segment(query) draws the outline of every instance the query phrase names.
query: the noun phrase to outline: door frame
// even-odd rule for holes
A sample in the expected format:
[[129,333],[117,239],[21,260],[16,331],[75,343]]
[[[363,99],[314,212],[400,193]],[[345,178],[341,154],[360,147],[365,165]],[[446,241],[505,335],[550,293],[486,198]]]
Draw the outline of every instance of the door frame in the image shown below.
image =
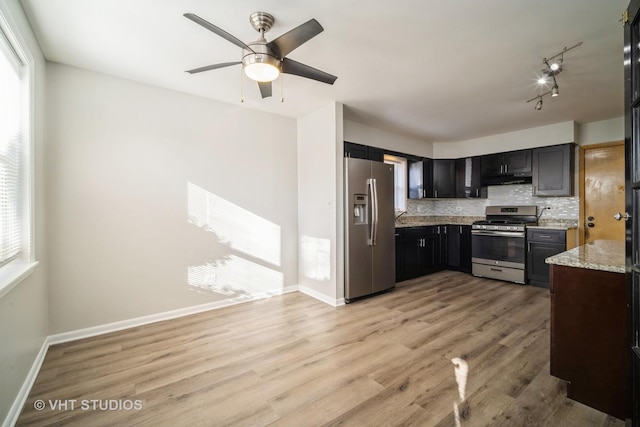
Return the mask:
[[579,189],[579,208],[578,231],[578,245],[580,246],[585,244],[585,223],[586,225],[585,216],[585,151],[592,149],[611,147],[616,146],[624,146],[625,144],[624,140],[619,141],[614,141],[603,143],[583,145],[579,145],[578,156],[579,156],[578,163],[579,177],[578,175]]

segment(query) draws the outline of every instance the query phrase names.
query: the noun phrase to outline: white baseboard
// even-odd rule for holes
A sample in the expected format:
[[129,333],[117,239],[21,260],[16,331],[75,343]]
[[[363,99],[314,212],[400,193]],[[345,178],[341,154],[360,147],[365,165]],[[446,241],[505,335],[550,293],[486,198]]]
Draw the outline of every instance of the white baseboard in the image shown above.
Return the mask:
[[126,320],[98,326],[52,335],[46,337],[35,359],[27,376],[6,417],[2,423],[2,427],[11,427],[15,425],[36,379],[50,345],[58,344],[117,331],[125,329],[172,319],[242,303],[297,291],[299,286],[291,286],[278,290],[261,292],[243,296],[185,308]]
[[2,424],[3,427],[11,427],[15,425],[39,372],[47,352],[49,345],[49,337],[46,337],[28,373],[26,378],[13,403],[5,419]]
[[111,323],[63,333],[48,336],[50,345],[62,343],[95,336],[153,323],[177,318],[230,306],[286,293],[294,292],[298,290],[298,286],[291,286],[278,290],[260,292],[240,297],[222,300],[151,315]]
[[326,295],[316,291],[308,287],[299,285],[298,287],[298,291],[310,296],[334,307],[340,306],[345,304],[344,298],[334,299]]

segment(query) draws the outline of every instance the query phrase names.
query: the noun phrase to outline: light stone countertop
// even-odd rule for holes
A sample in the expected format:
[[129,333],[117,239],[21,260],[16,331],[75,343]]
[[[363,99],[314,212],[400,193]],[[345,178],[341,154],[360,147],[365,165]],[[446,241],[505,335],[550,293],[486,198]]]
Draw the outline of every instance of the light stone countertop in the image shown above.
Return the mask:
[[403,228],[424,226],[437,225],[470,225],[475,221],[484,219],[484,217],[464,216],[401,216],[395,223],[395,228]]
[[545,262],[549,264],[612,272],[621,273],[625,273],[625,241],[602,240],[598,240],[589,244],[583,245],[547,258]]
[[559,224],[546,224],[534,226],[527,226],[527,229],[531,228],[532,229],[544,229],[565,230],[574,229],[578,227],[575,225],[570,225],[558,223]]

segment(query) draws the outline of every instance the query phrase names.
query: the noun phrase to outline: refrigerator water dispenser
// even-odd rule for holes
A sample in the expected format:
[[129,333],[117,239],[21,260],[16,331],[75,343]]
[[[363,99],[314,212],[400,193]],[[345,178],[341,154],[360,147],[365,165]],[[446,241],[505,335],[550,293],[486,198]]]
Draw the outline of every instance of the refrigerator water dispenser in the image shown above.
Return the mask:
[[367,224],[367,210],[368,196],[365,194],[354,194],[353,205],[354,225],[363,225]]

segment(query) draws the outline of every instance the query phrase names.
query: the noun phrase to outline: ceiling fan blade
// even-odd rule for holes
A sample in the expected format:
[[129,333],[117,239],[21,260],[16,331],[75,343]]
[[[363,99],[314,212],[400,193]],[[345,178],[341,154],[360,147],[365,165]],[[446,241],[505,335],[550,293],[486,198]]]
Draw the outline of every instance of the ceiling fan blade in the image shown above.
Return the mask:
[[271,97],[272,95],[272,82],[257,82],[261,93],[262,98]]
[[182,15],[189,19],[214,33],[239,47],[243,48],[255,53],[250,47],[243,42],[227,32],[194,14],[190,13],[186,13]]
[[271,49],[282,59],[292,51],[323,31],[323,27],[315,19],[311,19],[268,43],[267,46]]
[[330,74],[293,60],[286,58],[284,58],[282,62],[282,72],[284,73],[296,75],[333,85],[337,77]]
[[230,66],[236,65],[242,63],[239,61],[234,61],[236,62],[231,62],[221,63],[205,66],[185,71],[191,74],[207,71]]

